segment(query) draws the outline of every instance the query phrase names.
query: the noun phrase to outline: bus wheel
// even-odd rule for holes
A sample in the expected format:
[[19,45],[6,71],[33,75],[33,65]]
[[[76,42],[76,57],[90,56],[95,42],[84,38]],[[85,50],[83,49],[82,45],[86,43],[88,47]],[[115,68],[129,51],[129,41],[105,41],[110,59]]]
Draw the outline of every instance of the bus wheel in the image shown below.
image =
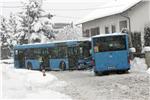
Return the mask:
[[32,70],[32,64],[30,63],[27,64],[27,69],[30,70]]
[[106,71],[101,74],[105,75],[109,75],[109,72]]
[[122,74],[126,73],[126,70],[122,70],[124,71],[117,71],[117,74]]
[[94,75],[97,76],[101,75],[100,74],[98,71],[94,71]]
[[66,70],[66,65],[64,61],[61,61],[59,67],[62,71]]

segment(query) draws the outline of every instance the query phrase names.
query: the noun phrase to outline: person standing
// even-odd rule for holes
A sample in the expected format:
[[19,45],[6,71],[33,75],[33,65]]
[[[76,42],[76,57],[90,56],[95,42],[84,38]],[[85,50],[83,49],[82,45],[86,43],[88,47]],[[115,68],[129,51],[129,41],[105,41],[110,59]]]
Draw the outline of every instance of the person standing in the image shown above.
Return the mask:
[[45,72],[46,66],[45,62],[46,64],[45,59],[45,57],[42,57],[42,61],[41,68],[43,75],[44,76],[46,76]]

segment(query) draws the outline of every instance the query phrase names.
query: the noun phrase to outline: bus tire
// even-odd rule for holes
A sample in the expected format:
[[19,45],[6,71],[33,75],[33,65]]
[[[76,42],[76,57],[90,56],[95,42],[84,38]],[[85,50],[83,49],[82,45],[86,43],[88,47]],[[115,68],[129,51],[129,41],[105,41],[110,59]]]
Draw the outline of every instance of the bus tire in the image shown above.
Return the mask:
[[61,61],[59,65],[59,67],[62,71],[66,70],[66,65],[64,61]]
[[94,75],[96,76],[100,76],[99,72],[98,71],[94,71]]
[[107,71],[105,71],[101,74],[105,75],[109,75],[109,72]]
[[120,71],[121,70],[117,71],[117,74],[123,74],[127,72],[126,70],[122,70]]
[[32,70],[32,65],[29,61],[29,63],[27,63],[27,68],[28,70]]

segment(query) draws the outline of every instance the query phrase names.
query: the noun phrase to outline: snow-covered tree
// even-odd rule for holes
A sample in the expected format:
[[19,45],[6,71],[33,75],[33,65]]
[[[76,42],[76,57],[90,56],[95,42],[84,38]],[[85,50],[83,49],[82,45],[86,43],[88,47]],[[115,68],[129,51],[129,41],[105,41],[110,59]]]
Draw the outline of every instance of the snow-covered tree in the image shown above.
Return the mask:
[[57,33],[56,39],[59,40],[78,40],[83,38],[82,35],[82,28],[80,26],[76,26],[72,24],[65,26],[62,30]]
[[7,33],[9,33],[8,24],[8,20],[7,22],[6,18],[2,17],[0,19],[1,20],[0,29],[0,41],[1,55],[1,59],[6,59],[10,57],[10,35]]
[[[52,29],[52,28],[48,26],[51,26],[50,17],[53,17],[49,14],[45,14],[44,10],[41,9],[41,5],[39,5],[39,3],[35,1],[30,0],[28,3],[24,3],[24,7],[23,11],[19,13],[20,20],[21,26],[21,32],[19,33],[20,39],[20,44],[26,43],[29,42],[29,43],[32,42],[39,42],[43,41],[41,39],[41,35],[44,35],[47,39],[48,37],[48,40],[52,38],[53,38],[51,34],[50,33]],[[34,34],[37,34],[36,39],[34,38],[36,37],[32,38],[30,37],[33,37],[32,34],[35,36]],[[46,21],[44,20],[43,19],[43,18],[47,19]]]
[[145,35],[144,37],[145,41],[145,46],[150,46],[150,27],[145,27],[145,33],[144,31]]
[[8,26],[9,30],[8,34],[10,35],[10,43],[12,46],[11,48],[13,49],[14,48],[12,47],[18,43],[18,37],[20,37],[16,34],[20,33],[19,26],[20,28],[19,20],[18,22],[18,17],[15,15],[11,13],[8,21]]
[[135,32],[131,34],[132,38],[132,44],[135,49],[136,47],[136,52],[139,53],[141,53],[142,47],[141,34],[141,32]]

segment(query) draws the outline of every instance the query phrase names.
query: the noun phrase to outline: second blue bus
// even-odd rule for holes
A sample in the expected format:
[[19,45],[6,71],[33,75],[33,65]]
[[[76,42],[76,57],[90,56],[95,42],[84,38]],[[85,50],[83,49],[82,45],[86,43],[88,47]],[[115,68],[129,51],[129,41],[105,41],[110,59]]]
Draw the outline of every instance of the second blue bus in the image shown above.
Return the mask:
[[127,72],[130,68],[130,61],[129,56],[128,39],[128,35],[123,33],[115,33],[113,34],[109,34],[93,36],[92,39],[92,48],[93,50],[92,55],[95,62],[94,70],[95,74],[95,75],[108,74],[112,71],[117,71],[115,72],[120,73]]

